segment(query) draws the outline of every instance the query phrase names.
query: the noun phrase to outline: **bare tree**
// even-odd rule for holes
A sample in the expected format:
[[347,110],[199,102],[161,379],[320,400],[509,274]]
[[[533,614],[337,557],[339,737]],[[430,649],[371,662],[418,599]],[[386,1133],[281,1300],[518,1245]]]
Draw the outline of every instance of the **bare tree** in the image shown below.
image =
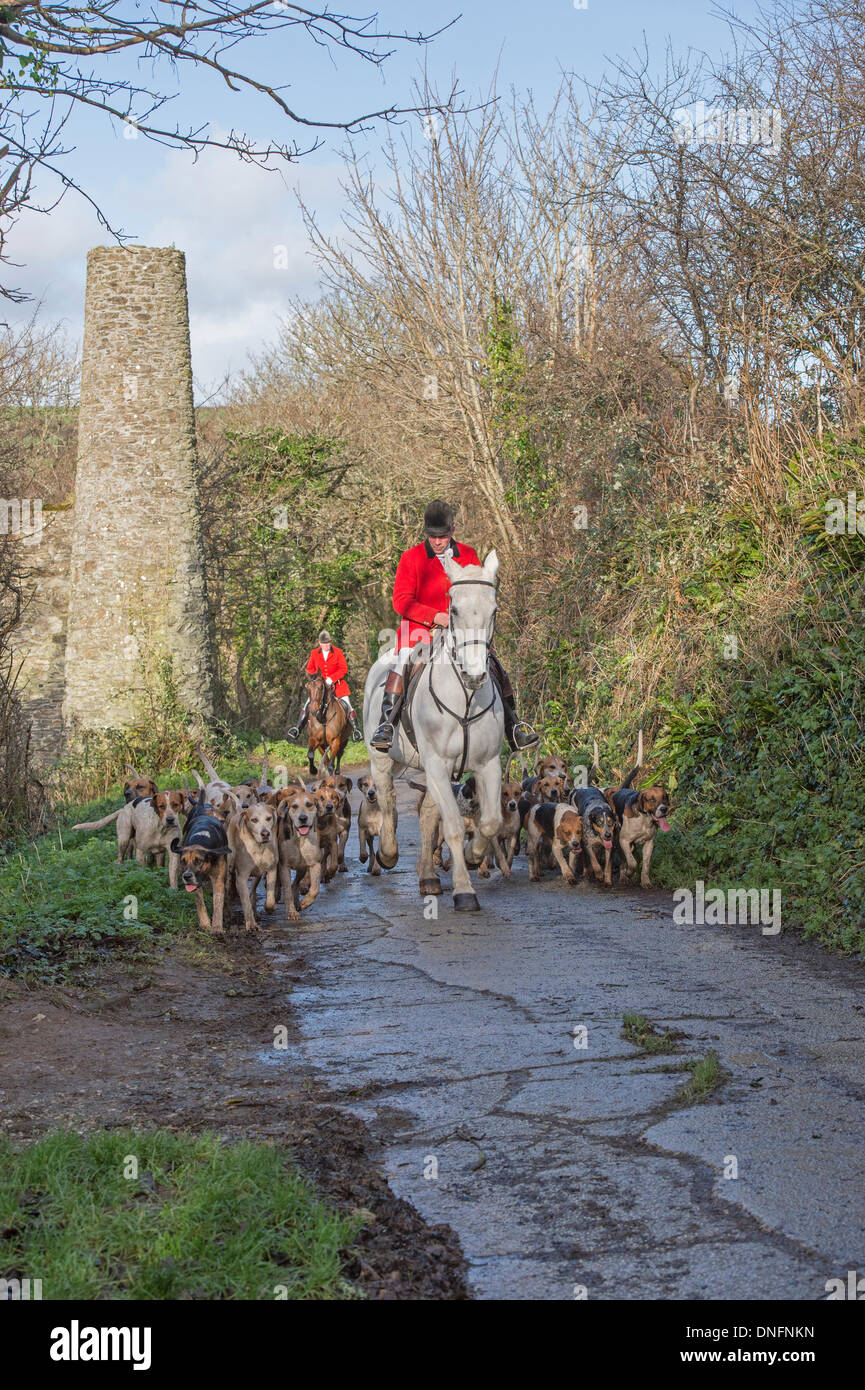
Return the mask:
[[[225,0],[159,0],[133,11],[120,0],[99,0],[89,5],[32,3],[28,0],[8,0],[0,9],[0,259],[11,220],[26,206],[34,206],[36,171],[57,176],[62,194],[71,187],[93,202],[76,177],[63,131],[76,108],[86,108],[133,127],[144,138],[197,153],[208,147],[223,149],[266,167],[298,158],[317,147],[325,130],[361,131],[377,120],[392,121],[408,113],[393,104],[335,121],[327,111],[304,115],[287,101],[287,87],[271,85],[258,77],[252,55],[245,64],[233,60],[234,53],[286,33],[327,49],[344,50],[377,67],[384,63],[396,44],[425,45],[433,35],[396,34],[378,29],[375,15],[366,18],[274,0],[240,4]],[[309,131],[309,142],[283,137],[262,142],[235,128],[223,139],[212,133],[209,122],[196,127],[163,120],[163,111],[172,99],[160,78],[187,65],[210,75],[231,92],[254,92],[274,109],[282,128]],[[154,81],[146,84],[119,63],[123,54],[148,65]],[[93,203],[101,222],[117,236],[104,211]],[[0,288],[0,294],[20,301],[21,291]],[[45,212],[57,202],[39,205]]]

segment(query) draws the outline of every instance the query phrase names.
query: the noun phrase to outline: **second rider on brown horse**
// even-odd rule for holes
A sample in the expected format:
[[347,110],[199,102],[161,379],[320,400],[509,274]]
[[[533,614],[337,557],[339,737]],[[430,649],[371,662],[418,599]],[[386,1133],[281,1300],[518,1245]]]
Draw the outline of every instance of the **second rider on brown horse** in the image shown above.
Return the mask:
[[[354,741],[362,741],[362,735],[358,726],[356,714],[352,706],[349,687],[345,679],[348,669],[344,651],[335,645],[328,630],[324,629],[318,635],[318,646],[312,650],[306,668],[308,675],[319,673],[345,709],[351,728],[351,736]],[[290,741],[297,741],[308,720],[311,700],[307,699],[297,724],[288,730],[287,736]]]

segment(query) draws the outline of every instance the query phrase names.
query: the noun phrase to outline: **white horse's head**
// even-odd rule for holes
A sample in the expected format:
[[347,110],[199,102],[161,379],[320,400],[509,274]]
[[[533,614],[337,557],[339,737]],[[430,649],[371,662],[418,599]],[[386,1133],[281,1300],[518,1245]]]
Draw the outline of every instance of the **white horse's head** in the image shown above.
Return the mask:
[[465,684],[471,689],[478,689],[487,678],[489,649],[495,624],[498,563],[496,552],[491,550],[482,566],[459,566],[448,556],[443,563],[450,582],[450,637],[454,661]]

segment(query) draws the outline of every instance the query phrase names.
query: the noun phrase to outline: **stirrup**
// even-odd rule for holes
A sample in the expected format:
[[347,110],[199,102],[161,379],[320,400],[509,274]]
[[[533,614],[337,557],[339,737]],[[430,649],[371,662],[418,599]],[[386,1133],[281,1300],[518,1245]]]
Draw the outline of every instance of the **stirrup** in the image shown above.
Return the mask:
[[514,751],[520,751],[533,746],[539,743],[539,736],[531,726],[521,721],[517,721],[511,730],[510,741]]
[[287,730],[286,736],[287,740],[294,742],[300,737],[300,729],[299,725],[296,725]]
[[363,742],[363,735],[356,722],[353,722],[351,726],[351,737],[353,741],[359,742]]
[[380,751],[389,752],[395,735],[395,724],[391,723],[387,721],[383,721],[376,730],[371,740],[371,746]]

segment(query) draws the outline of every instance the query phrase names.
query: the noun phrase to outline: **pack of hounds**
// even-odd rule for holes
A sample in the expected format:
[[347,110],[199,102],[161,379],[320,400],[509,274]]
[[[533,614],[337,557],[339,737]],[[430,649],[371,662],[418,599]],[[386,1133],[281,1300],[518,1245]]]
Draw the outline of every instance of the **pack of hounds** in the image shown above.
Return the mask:
[[[356,818],[360,861],[373,876],[382,873],[375,846],[383,821],[372,776],[361,775],[355,789],[352,778],[323,769],[315,779],[303,780],[299,773],[278,788],[268,783],[266,750],[261,777],[233,785],[222,779],[199,745],[206,781],[194,772],[198,790],[191,790],[184,777],[182,790],[159,790],[154,779],[129,766],[123,805],[98,821],[75,824],[75,830],[96,830],[116,822],[118,863],[133,855],[139,864],[167,867],[170,886],[194,894],[199,926],[220,934],[238,902],[247,932],[257,932],[256,894],[263,879],[267,914],[275,913],[282,898],[288,922],[314,903],[322,886],[346,871],[345,854],[354,814],[349,796],[354,789],[361,795]],[[563,758],[552,755],[542,758],[532,776],[501,783],[501,826],[478,873],[487,879],[495,867],[510,880],[515,859],[524,843],[532,883],[540,880],[547,869],[559,870],[568,884],[593,880],[612,888],[614,873],[626,884],[640,868],[640,886],[650,888],[650,866],[656,835],[668,829],[669,798],[661,785],[635,790],[632,785],[640,770],[640,761],[618,786],[574,785]],[[478,807],[473,776],[453,787],[468,835],[472,835]],[[446,846],[440,832],[435,862],[443,868]],[[208,911],[203,889],[212,892],[212,916]],[[423,801],[427,789],[412,781]]]

